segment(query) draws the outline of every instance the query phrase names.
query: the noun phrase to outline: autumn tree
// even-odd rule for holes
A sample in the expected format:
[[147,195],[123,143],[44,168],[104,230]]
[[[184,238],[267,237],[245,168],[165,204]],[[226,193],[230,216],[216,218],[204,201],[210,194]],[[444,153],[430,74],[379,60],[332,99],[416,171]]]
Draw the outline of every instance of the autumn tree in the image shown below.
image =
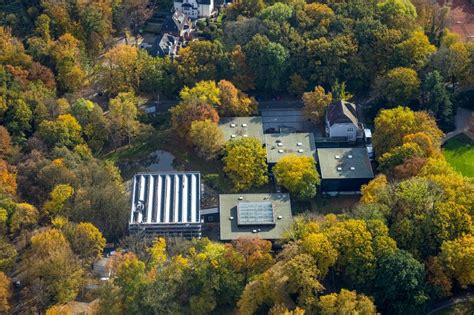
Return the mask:
[[386,152],[393,148],[403,144],[403,137],[409,134],[415,133],[419,131],[426,133],[431,139],[434,146],[439,146],[442,133],[438,128],[434,119],[425,112],[414,112],[408,108],[404,107],[396,107],[398,108],[381,110],[375,119],[375,130],[373,138],[374,150],[379,158]]
[[421,31],[414,31],[406,40],[397,45],[396,50],[397,48],[398,54],[399,64],[405,67],[412,68],[416,70],[420,70],[426,65],[429,60],[430,55],[436,52],[436,47],[430,43],[428,37]]
[[13,152],[13,148],[10,135],[8,131],[5,127],[1,126],[0,127],[0,159],[4,159],[10,156]]
[[[16,266],[17,254],[18,254],[16,249],[15,246],[6,240],[3,235],[0,238],[0,272],[2,272],[7,273],[12,271]],[[2,231],[2,234],[6,234],[6,231]],[[0,212],[2,212],[1,209]]]
[[68,114],[58,116],[56,120],[52,121],[48,120],[42,122],[39,127],[38,132],[42,140],[51,147],[58,146],[66,146],[71,148],[78,144],[82,142],[81,130],[81,126],[73,116]]
[[304,79],[300,74],[294,73],[289,78],[289,84],[287,89],[289,93],[297,97],[302,97],[304,92],[305,92],[308,85],[308,81]]
[[38,223],[39,215],[38,211],[33,205],[26,203],[18,203],[15,207],[14,211],[10,219],[10,232],[13,234],[20,232],[24,229],[28,229],[34,227]]
[[16,193],[17,186],[16,179],[16,174],[14,171],[13,167],[9,165],[6,161],[0,159],[0,196],[3,195],[10,195],[14,196]]
[[214,159],[218,155],[222,148],[224,144],[224,136],[222,131],[217,124],[208,119],[201,121],[192,121],[189,133],[189,140],[194,147],[198,155],[202,158],[208,160]]
[[65,184],[61,184],[54,187],[54,189],[50,192],[49,199],[43,204],[42,211],[42,215],[51,218],[55,217],[54,216],[63,214],[65,202],[73,195],[74,189],[69,185]]
[[462,288],[465,288],[474,283],[474,238],[472,235],[466,234],[454,240],[444,242],[441,247],[440,259],[442,264],[446,269],[450,276],[457,280],[457,281]]
[[408,68],[399,67],[390,70],[381,78],[376,87],[376,93],[384,98],[391,107],[396,106],[409,104],[418,98],[419,88],[421,83],[415,70]]
[[318,307],[320,314],[325,315],[332,315],[349,312],[350,313],[357,313],[362,314],[373,315],[377,314],[376,308],[374,304],[371,299],[366,296],[362,294],[358,294],[354,291],[349,291],[345,289],[341,289],[340,293],[334,293],[326,295],[321,296],[318,303]]
[[172,127],[177,134],[182,138],[187,138],[189,132],[191,128],[192,123],[196,121],[200,121],[209,120],[214,123],[218,123],[219,119],[219,116],[216,110],[210,105],[206,103],[194,102],[183,102],[170,109],[171,115],[171,121]]
[[0,312],[7,314],[8,314],[11,308],[10,299],[12,295],[11,286],[11,281],[4,273],[0,271]]
[[84,263],[84,265],[89,265],[101,257],[106,241],[102,234],[93,224],[85,222],[77,224],[69,224],[65,229],[65,235],[68,240],[73,251]]
[[273,258],[271,254],[271,242],[255,238],[240,238],[233,241],[231,249],[225,253],[227,260],[231,261],[231,264],[234,264],[234,268],[243,274],[246,281],[254,277],[263,272],[273,264]]
[[323,87],[317,86],[313,92],[307,92],[303,94],[303,100],[304,106],[303,110],[306,117],[316,123],[322,122],[321,121],[324,116],[327,107],[332,101],[332,95],[330,92],[326,93]]
[[217,109],[221,105],[220,95],[220,91],[218,87],[214,81],[199,81],[191,88],[185,86],[180,92],[180,97],[183,103],[203,103],[208,104],[212,106]]
[[28,271],[24,275],[24,280],[26,285],[38,300],[39,305],[44,308],[53,304],[61,304],[66,303],[74,299],[78,293],[83,279],[83,272],[67,241],[61,232],[56,229],[47,229],[31,237],[31,248],[25,255],[21,268]]
[[217,109],[221,116],[248,116],[252,114],[256,111],[257,104],[254,98],[250,97],[236,88],[230,81],[222,80],[218,84],[219,91],[220,105]]
[[258,140],[254,138],[243,138],[236,140],[227,142],[225,147],[224,170],[231,181],[236,191],[246,190],[253,186],[261,186],[268,182],[266,156],[266,151]]
[[322,277],[326,276],[328,272],[330,267],[333,267],[337,260],[338,254],[336,249],[328,238],[325,233],[310,233],[301,238],[301,245],[302,249],[312,257],[315,265],[320,272]]
[[317,185],[319,185],[320,179],[315,167],[316,162],[312,157],[292,155],[288,155],[280,159],[272,169],[278,184],[284,187],[293,195],[298,199],[312,199],[316,194]]
[[123,44],[115,47],[107,51],[100,66],[100,74],[105,89],[112,94],[117,94],[121,92],[131,92],[138,88],[139,82],[139,71],[137,64],[139,53],[137,48]]

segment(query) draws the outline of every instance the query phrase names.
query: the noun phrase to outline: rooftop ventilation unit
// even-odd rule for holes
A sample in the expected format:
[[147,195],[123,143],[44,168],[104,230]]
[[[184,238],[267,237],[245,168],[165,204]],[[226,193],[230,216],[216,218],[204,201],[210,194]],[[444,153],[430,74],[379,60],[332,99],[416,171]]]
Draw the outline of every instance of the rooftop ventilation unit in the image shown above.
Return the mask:
[[239,196],[238,199],[239,200],[243,200],[243,196]]
[[341,156],[337,155],[336,154],[335,159],[340,159],[340,157]]
[[257,230],[255,229],[251,231],[253,232],[251,233],[257,233]]
[[231,123],[230,126],[231,127],[233,128],[237,126],[236,125],[235,123]]
[[352,155],[348,155],[348,158],[351,159],[354,157]]
[[342,171],[342,167],[337,167],[338,172],[339,171]]
[[247,134],[243,134],[243,137],[248,137],[248,135]]
[[229,220],[233,220],[234,218],[235,217],[231,216],[230,215]]
[[305,151],[302,149],[298,149],[298,153],[303,153]]
[[283,218],[280,214],[277,218],[277,219],[281,220]]
[[233,134],[232,133],[231,138],[236,138],[236,136],[237,135]]
[[277,146],[279,147],[283,146],[283,143],[281,142],[277,142]]
[[244,123],[243,122],[242,127],[247,127],[247,125],[248,124]]
[[350,170],[353,171],[355,170],[355,167],[350,167]]
[[279,153],[283,153],[284,151],[285,150],[280,150],[282,149],[278,150]]
[[298,141],[297,146],[302,146],[302,144],[303,143],[299,142]]

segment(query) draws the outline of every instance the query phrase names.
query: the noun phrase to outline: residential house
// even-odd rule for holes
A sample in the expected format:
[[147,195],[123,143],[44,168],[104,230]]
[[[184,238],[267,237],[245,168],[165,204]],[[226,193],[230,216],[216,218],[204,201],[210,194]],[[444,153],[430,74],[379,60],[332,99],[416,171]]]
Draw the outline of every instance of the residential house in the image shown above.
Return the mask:
[[328,106],[326,112],[326,133],[329,138],[343,138],[350,142],[355,142],[359,138],[363,138],[363,126],[359,122],[357,112],[357,108],[355,104],[341,100]]
[[182,12],[188,16],[193,19],[204,17],[211,17],[214,12],[214,0],[174,0],[174,10]]
[[158,37],[156,41],[151,48],[148,49],[151,55],[163,57],[169,56],[167,57],[173,58],[177,56],[177,53],[181,45],[179,38],[172,35],[168,33],[164,33],[161,37]]
[[187,40],[190,38],[192,29],[192,23],[189,17],[182,12],[176,11],[164,21],[161,28],[161,34],[169,34],[173,36],[178,38]]

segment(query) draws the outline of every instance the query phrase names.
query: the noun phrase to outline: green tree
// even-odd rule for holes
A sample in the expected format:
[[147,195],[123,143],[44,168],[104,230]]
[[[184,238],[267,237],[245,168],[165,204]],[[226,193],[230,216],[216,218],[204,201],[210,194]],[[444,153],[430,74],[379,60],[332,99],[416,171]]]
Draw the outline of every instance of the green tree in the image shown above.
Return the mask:
[[446,85],[444,82],[443,78],[439,72],[435,70],[435,71],[428,73],[422,85],[423,97],[422,97],[424,108],[432,113],[438,120],[442,126],[449,126],[453,121],[453,104],[451,100],[451,96],[447,89]]
[[30,108],[23,99],[16,99],[11,101],[5,114],[4,123],[8,130],[17,141],[22,142],[26,140],[27,134],[31,131],[33,114]]
[[266,156],[266,151],[258,140],[254,138],[242,138],[240,139],[227,142],[225,147],[224,170],[231,181],[236,191],[246,190],[253,186],[260,186],[268,183]]
[[277,91],[281,87],[284,73],[287,67],[288,53],[286,49],[279,43],[272,42],[264,35],[257,34],[244,47],[244,51],[249,65],[255,74],[257,88],[267,91]]
[[7,273],[13,270],[14,267],[16,267],[15,263],[17,258],[17,251],[14,245],[9,243],[3,236],[1,237],[0,238],[0,272],[4,272]]
[[388,311],[398,314],[406,313],[415,314],[423,311],[423,307],[428,299],[425,289],[424,281],[425,273],[424,266],[405,251],[400,250],[393,254],[382,257],[378,265],[376,276],[374,282],[374,294],[376,303],[379,310],[384,311]]
[[298,199],[310,199],[316,196],[317,185],[319,185],[320,179],[315,167],[316,162],[312,157],[292,155],[288,155],[280,159],[273,168],[273,172],[275,176],[277,183],[288,189],[288,191]]
[[224,136],[222,131],[217,124],[208,119],[201,121],[193,121],[191,124],[191,128],[189,132],[189,140],[192,144],[194,146],[195,150],[200,157],[207,160],[212,160],[218,155],[222,148],[224,144]]

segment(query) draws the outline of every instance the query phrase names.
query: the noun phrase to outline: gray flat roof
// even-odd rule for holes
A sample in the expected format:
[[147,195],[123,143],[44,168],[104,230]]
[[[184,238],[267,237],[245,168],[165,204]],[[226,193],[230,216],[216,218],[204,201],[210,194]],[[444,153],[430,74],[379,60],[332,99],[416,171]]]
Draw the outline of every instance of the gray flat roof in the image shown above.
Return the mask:
[[155,173],[140,173],[135,175],[133,180],[132,201],[130,217],[130,225],[139,224],[143,225],[196,224],[200,223],[200,172],[157,172]]
[[[243,237],[258,237],[262,239],[274,240],[280,239],[285,231],[290,228],[293,221],[292,216],[290,198],[289,194],[278,193],[274,194],[266,193],[268,194],[223,194],[219,195],[220,231],[220,240],[234,240]],[[238,222],[239,216],[239,208],[251,209],[252,214],[248,216],[246,222]],[[270,221],[270,210],[274,221],[272,224]],[[255,224],[249,222],[253,220]],[[249,206],[254,205],[254,207]]]
[[243,137],[252,137],[256,138],[263,143],[264,139],[263,133],[262,118],[260,117],[225,117],[220,119],[219,126],[223,132],[225,141],[233,139],[237,139]]
[[317,148],[318,162],[321,172],[321,179],[345,179],[368,178],[373,178],[374,176],[373,172],[366,148]]
[[267,163],[275,163],[279,161],[282,157],[292,154],[315,157],[316,150],[315,145],[314,137],[312,133],[281,133],[277,134],[265,134],[265,144],[267,152]]

